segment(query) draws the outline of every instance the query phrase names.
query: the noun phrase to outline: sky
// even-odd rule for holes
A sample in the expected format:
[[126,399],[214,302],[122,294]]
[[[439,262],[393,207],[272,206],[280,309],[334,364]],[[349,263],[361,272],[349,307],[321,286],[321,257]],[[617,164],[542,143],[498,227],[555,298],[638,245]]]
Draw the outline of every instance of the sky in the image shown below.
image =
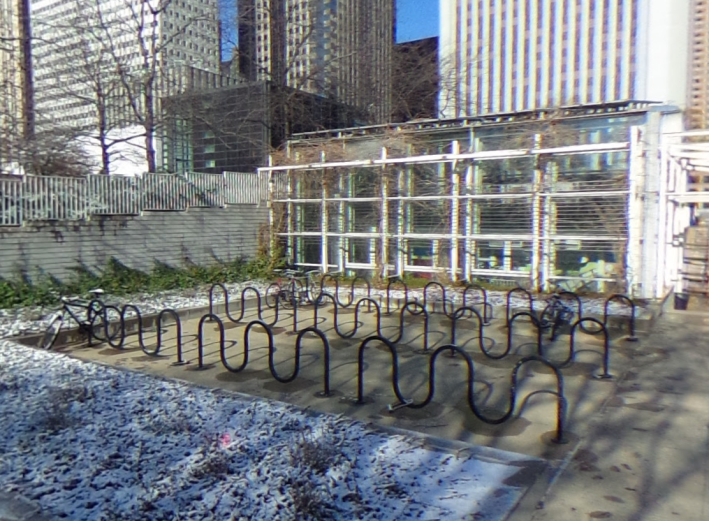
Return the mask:
[[438,36],[439,30],[439,0],[397,0],[397,42],[404,42],[432,36]]
[[[404,42],[432,36],[438,36],[439,30],[439,0],[396,0],[397,12],[397,42]],[[224,20],[230,20],[224,23],[223,45],[228,54],[235,43],[236,37],[228,28],[232,27],[236,14],[236,2],[219,2],[222,7],[221,14]],[[224,5],[233,7],[225,10]]]

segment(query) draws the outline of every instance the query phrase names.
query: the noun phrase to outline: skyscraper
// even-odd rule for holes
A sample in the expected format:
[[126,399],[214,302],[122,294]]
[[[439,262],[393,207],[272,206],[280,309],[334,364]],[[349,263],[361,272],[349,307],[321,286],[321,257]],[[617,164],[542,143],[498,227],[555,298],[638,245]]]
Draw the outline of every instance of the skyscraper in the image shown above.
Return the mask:
[[30,31],[26,0],[0,0],[0,173],[7,164],[18,162],[17,150],[18,138],[29,137],[33,132],[33,104],[31,84],[32,74],[29,51]]
[[[154,0],[93,0],[30,0],[35,42],[34,59],[38,114],[44,122],[53,125],[61,124],[80,129],[95,126],[97,96],[112,97],[110,112],[130,111],[132,104],[146,103],[140,85],[149,77],[155,78],[157,96],[170,94],[174,74],[167,73],[186,65],[218,73],[220,65],[217,0],[161,2]],[[129,91],[136,93],[131,100]]]
[[689,86],[689,93],[687,121],[688,127],[692,129],[704,129],[709,128],[709,0],[692,0],[692,27],[690,32],[691,42],[691,74]]
[[20,72],[21,55],[20,48],[20,38],[19,15],[17,11],[18,0],[0,0],[0,123],[4,128],[8,123],[9,119],[21,115],[21,91],[22,80]]
[[390,113],[391,61],[394,36],[394,0],[239,0],[239,46],[241,71],[247,78],[271,81],[278,85],[282,85],[329,97],[362,109],[370,123],[385,121]]
[[116,167],[116,160],[127,162],[131,171],[156,171],[160,166],[161,98],[180,92],[186,81],[180,72],[195,67],[215,75],[220,72],[219,29],[217,0],[190,0],[167,2],[160,0],[30,0],[33,26],[37,126],[38,136],[81,143],[92,161],[99,164],[102,172],[126,171]]
[[[689,64],[690,0],[441,0],[441,50],[442,90],[440,102],[441,111],[447,117],[520,111],[569,105],[592,104],[631,99],[663,102],[685,107],[687,103]],[[699,5],[707,1],[694,0]]]

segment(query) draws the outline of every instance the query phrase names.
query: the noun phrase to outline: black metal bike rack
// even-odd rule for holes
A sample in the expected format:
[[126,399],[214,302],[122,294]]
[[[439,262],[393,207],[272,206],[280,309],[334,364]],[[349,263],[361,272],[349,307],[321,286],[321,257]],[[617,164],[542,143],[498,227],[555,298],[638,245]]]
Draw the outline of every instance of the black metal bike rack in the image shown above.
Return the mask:
[[421,303],[414,301],[409,301],[401,309],[400,313],[399,328],[398,336],[394,339],[388,339],[389,342],[396,344],[402,340],[404,335],[404,314],[408,313],[413,316],[424,315],[424,334],[423,332],[424,341],[423,352],[428,352],[429,315],[425,307]]
[[[422,301],[424,308],[428,310],[428,301],[429,299],[428,294],[429,288],[436,287],[440,289],[441,293],[442,311],[448,318],[452,318],[452,316],[455,312],[455,309],[449,313],[446,305],[450,303],[451,307],[454,307],[455,305],[452,299],[448,299],[448,294],[447,290],[444,285],[435,281],[427,283],[424,287]],[[431,312],[435,312],[435,300],[434,303],[434,308]]]
[[[467,284],[463,292],[463,305],[464,307],[468,305],[467,300],[469,291],[479,291],[482,295],[483,315],[482,314],[483,324],[487,326],[493,318],[493,307],[488,301],[488,294],[486,289],[477,284]],[[473,306],[479,302],[473,302]]]
[[[222,283],[216,283],[210,288],[209,295],[209,310],[208,314],[214,315],[214,301],[213,297],[215,288],[219,288],[222,290],[224,297],[225,315],[231,323],[240,323],[244,317],[246,309],[246,294],[250,292],[255,294],[257,302],[257,315],[259,319],[263,320],[262,311],[262,298],[260,292],[256,288],[251,286],[244,288],[241,292],[241,307],[239,316],[235,318],[230,314],[229,307],[229,296],[227,288]],[[275,307],[275,316],[271,326],[275,325],[279,319],[279,300],[277,297]]]
[[324,300],[329,299],[333,304],[333,320],[334,330],[337,335],[344,339],[354,338],[360,326],[359,318],[360,308],[366,302],[371,310],[372,303],[376,311],[376,329],[378,334],[381,334],[381,310],[379,305],[375,300],[368,297],[364,297],[358,300],[354,309],[354,325],[353,330],[348,333],[341,332],[339,327],[338,310],[338,302],[335,296],[325,291],[322,291],[315,303],[313,317],[313,327],[316,328],[318,323],[318,310],[322,305],[324,308]]
[[228,372],[239,373],[247,367],[249,359],[250,339],[251,330],[255,327],[261,327],[267,335],[269,356],[269,369],[274,379],[281,383],[289,383],[295,380],[299,375],[302,346],[302,339],[308,333],[312,333],[319,337],[323,345],[323,391],[317,395],[325,397],[330,395],[330,346],[326,335],[315,327],[309,327],[300,331],[296,339],[294,369],[291,375],[286,377],[279,375],[276,369],[274,355],[276,350],[273,333],[269,324],[261,320],[253,320],[246,325],[244,332],[244,347],[241,364],[237,366],[231,365],[228,360],[225,330],[223,322],[216,315],[208,314],[201,317],[198,333],[198,369],[204,369],[204,352],[203,325],[208,321],[217,323],[219,330],[219,347],[221,363]]
[[614,294],[607,299],[604,305],[603,325],[607,327],[608,323],[609,314],[608,312],[610,303],[614,301],[620,302],[629,305],[631,309],[631,313],[628,319],[628,329],[629,335],[626,339],[626,341],[634,342],[639,340],[636,336],[635,324],[636,318],[636,303],[629,297],[622,294]]
[[471,306],[463,306],[454,311],[454,312],[450,318],[451,320],[450,344],[456,344],[456,325],[458,321],[465,316],[468,311],[477,321],[478,339],[479,349],[487,356],[489,355],[484,345],[483,331],[484,327],[483,320],[479,312]]
[[370,344],[376,342],[383,343],[390,351],[392,358],[391,382],[393,393],[399,403],[390,406],[390,410],[406,407],[414,409],[422,409],[431,403],[435,394],[435,365],[439,355],[444,352],[453,351],[457,353],[466,361],[468,372],[467,399],[469,407],[475,416],[482,422],[493,425],[499,425],[509,420],[514,414],[517,404],[518,371],[526,364],[535,362],[540,363],[551,369],[557,379],[556,391],[548,391],[556,397],[557,405],[557,421],[555,437],[551,440],[555,443],[565,443],[564,430],[566,411],[566,400],[563,387],[563,376],[558,368],[550,362],[539,356],[532,356],[526,357],[516,363],[511,374],[510,394],[509,405],[506,412],[498,418],[492,418],[483,414],[475,402],[474,396],[475,370],[473,360],[467,352],[456,345],[450,344],[439,347],[432,353],[429,363],[429,387],[427,397],[419,403],[405,399],[400,388],[397,350],[393,343],[381,336],[373,336],[366,339],[360,344],[358,352],[358,367],[357,404],[365,404],[364,387],[364,350]]
[[396,278],[391,278],[387,284],[386,293],[386,314],[389,315],[391,314],[390,304],[391,296],[391,288],[393,284],[399,284],[403,286],[404,292],[404,303],[409,301],[408,295],[409,291],[408,285],[402,280],[398,277],[394,277]]
[[340,286],[339,281],[334,275],[326,273],[321,277],[320,284],[320,292],[322,293],[326,289],[324,284],[326,280],[332,280],[335,285],[334,295],[337,301],[337,304],[342,308],[348,308],[355,303],[355,289],[357,281],[362,281],[365,283],[367,290],[367,298],[371,298],[371,283],[365,278],[357,275],[351,282],[348,302],[344,303],[340,300],[339,293]]
[[599,320],[591,317],[581,318],[574,323],[571,328],[569,350],[569,357],[564,361],[556,364],[560,367],[564,367],[574,360],[575,356],[575,337],[577,329],[585,323],[593,323],[599,327],[599,331],[603,334],[604,338],[603,355],[603,373],[599,375],[595,375],[596,378],[603,379],[611,379],[612,377],[609,371],[610,361],[610,336],[606,325]]
[[534,300],[533,295],[529,291],[521,287],[517,287],[512,289],[507,293],[506,300],[506,324],[509,328],[510,319],[511,303],[511,298],[514,293],[521,293],[527,297],[529,304],[529,313],[534,314]]
[[489,355],[487,352],[486,355],[493,359],[501,359],[507,356],[511,352],[512,348],[513,326],[515,321],[520,317],[528,317],[537,332],[537,355],[541,357],[543,354],[543,339],[541,323],[537,317],[533,312],[523,311],[515,314],[508,320],[507,327],[507,346],[504,352],[500,355]]
[[126,316],[129,311],[133,311],[137,320],[137,333],[138,341],[142,351],[149,356],[158,356],[163,346],[162,338],[163,322],[166,316],[170,316],[174,321],[176,329],[176,339],[177,361],[174,365],[181,365],[185,363],[182,357],[182,326],[179,314],[174,309],[165,309],[160,312],[156,319],[156,347],[152,350],[145,344],[144,333],[143,318],[139,308],[136,306],[129,304],[124,306],[120,311],[119,332],[115,337],[118,340],[111,339],[108,333],[108,324],[104,323],[106,330],[106,343],[113,348],[122,350],[127,336],[126,327]]

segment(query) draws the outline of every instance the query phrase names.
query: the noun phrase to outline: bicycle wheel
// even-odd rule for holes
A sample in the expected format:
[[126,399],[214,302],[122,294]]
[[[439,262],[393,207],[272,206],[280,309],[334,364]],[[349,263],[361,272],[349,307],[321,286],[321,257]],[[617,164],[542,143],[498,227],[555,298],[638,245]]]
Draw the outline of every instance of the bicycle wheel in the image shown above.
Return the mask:
[[556,322],[558,313],[558,309],[556,303],[549,303],[544,309],[540,317],[540,325],[543,329],[547,329],[551,327]]
[[120,311],[114,306],[103,306],[101,310],[89,310],[90,322],[90,333],[97,341],[102,342],[113,341],[120,333],[122,328],[120,323],[121,319]]
[[293,309],[294,305],[295,296],[293,292],[287,289],[279,290],[278,297],[281,308],[289,310]]
[[280,285],[277,283],[273,283],[266,288],[265,297],[265,301],[267,306],[272,309],[276,307],[277,300],[279,297],[280,289]]
[[313,304],[317,301],[321,294],[321,290],[319,282],[311,280],[309,284],[309,288],[307,292],[308,301]]
[[40,348],[47,350],[51,349],[56,341],[59,335],[63,321],[63,314],[56,314],[50,321],[49,325],[46,330],[40,344]]

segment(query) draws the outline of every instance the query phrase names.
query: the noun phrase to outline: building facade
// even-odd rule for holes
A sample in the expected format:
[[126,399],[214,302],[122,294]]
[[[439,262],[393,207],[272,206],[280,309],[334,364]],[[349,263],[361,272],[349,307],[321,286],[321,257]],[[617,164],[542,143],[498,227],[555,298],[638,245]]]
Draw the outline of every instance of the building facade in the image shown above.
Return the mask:
[[[645,100],[672,104],[684,109],[687,105],[692,0],[441,0],[441,52],[442,90],[440,104],[442,114],[447,117],[510,112],[626,100]],[[697,41],[697,52],[707,50]],[[704,0],[695,0],[695,4],[707,4]],[[697,11],[696,20],[704,20]]]
[[687,124],[690,129],[709,129],[709,0],[692,0],[692,26],[690,34],[691,40],[691,74],[689,86],[689,95],[687,117]]
[[179,89],[180,81],[177,71],[187,65],[218,74],[220,65],[219,46],[218,9],[216,0],[165,3],[152,0],[125,2],[118,0],[100,0],[94,3],[83,0],[31,0],[31,13],[35,40],[34,59],[38,122],[49,128],[65,127],[80,131],[96,129],[102,110],[108,127],[127,127],[140,123],[141,106],[164,95]]
[[210,89],[201,88],[163,100],[163,106],[166,114],[163,144],[164,162],[168,170],[175,172],[221,173],[225,171],[236,172],[256,172],[257,168],[268,163],[269,154],[283,145],[287,134],[317,131],[330,128],[343,128],[352,126],[357,116],[352,109],[329,99],[302,91],[290,90],[288,97],[288,111],[284,114],[278,109],[283,91],[266,82],[261,81]]
[[387,121],[390,111],[391,63],[394,38],[394,1],[388,0],[239,0],[239,46],[241,70],[245,77],[254,80],[267,80],[273,83],[331,98],[338,102],[357,107],[366,113],[368,123]]
[[274,239],[280,241],[287,255],[300,265],[349,274],[392,275],[486,282],[497,287],[523,286],[545,292],[557,289],[598,293],[620,292],[643,298],[662,298],[671,287],[682,288],[679,238],[689,224],[689,211],[682,201],[686,194],[686,176],[673,144],[683,142],[673,133],[682,129],[682,115],[675,107],[633,102],[570,107],[558,112],[539,111],[348,129],[294,136],[289,142],[290,160],[259,169],[271,186],[270,208]]
[[25,114],[32,109],[31,89],[27,89],[27,83],[32,79],[31,63],[26,59],[27,45],[29,41],[29,26],[26,22],[25,16],[27,7],[25,0],[0,0],[0,174],[11,168],[18,162],[17,136],[25,136],[33,132],[32,118],[26,118]]

